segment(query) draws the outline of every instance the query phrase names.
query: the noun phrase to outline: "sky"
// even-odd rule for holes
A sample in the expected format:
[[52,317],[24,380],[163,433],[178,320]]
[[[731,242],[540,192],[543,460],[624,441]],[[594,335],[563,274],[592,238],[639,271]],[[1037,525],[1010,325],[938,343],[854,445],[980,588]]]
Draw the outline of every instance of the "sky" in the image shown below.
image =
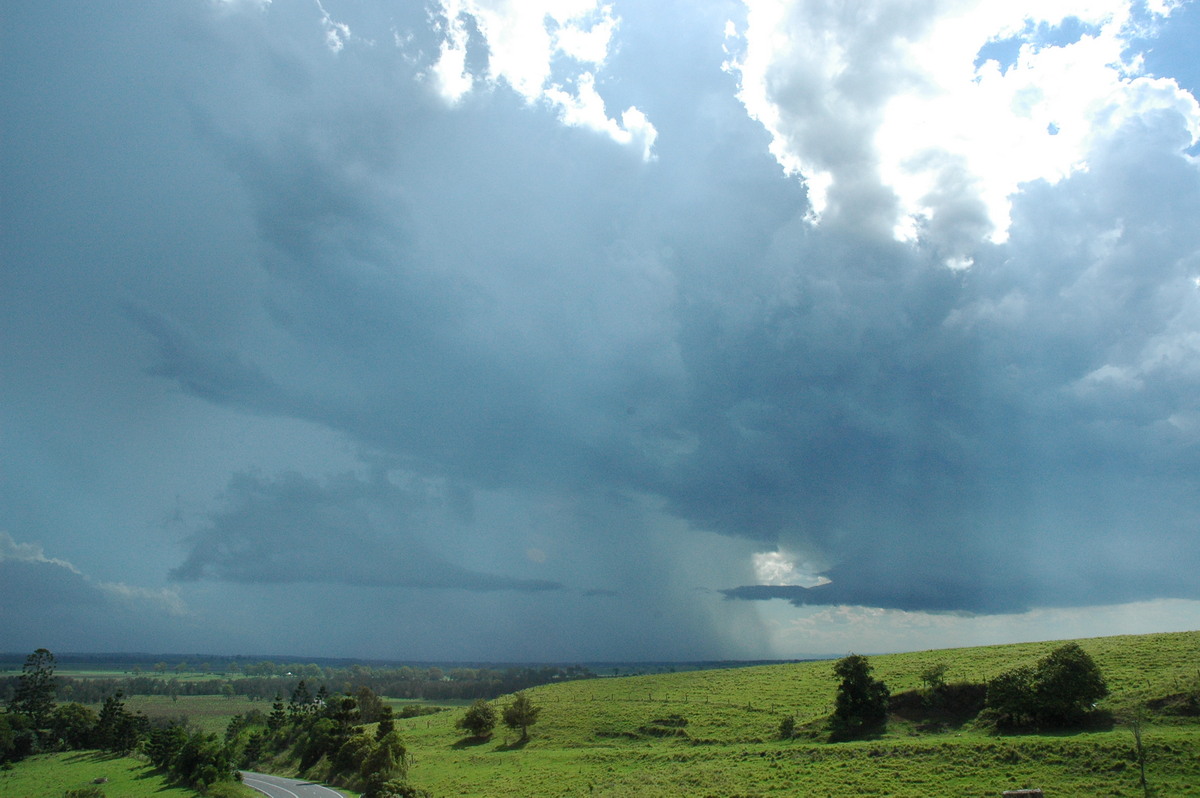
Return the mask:
[[9,1],[0,17],[0,650],[243,654],[477,661],[599,661],[794,658],[1200,628],[1200,50],[1200,3],[1165,0],[729,0],[638,2],[583,0],[127,0],[122,3]]

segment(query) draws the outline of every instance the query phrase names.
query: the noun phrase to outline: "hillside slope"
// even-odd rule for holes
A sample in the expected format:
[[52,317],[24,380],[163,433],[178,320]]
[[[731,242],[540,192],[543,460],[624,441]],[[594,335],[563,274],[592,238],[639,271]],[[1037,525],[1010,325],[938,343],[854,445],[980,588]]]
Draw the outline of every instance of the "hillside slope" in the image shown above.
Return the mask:
[[[831,710],[836,685],[830,661],[570,682],[527,691],[543,711],[526,744],[501,730],[484,744],[468,740],[454,726],[460,711],[400,723],[416,758],[411,781],[438,796],[687,795],[931,795],[999,795],[1001,790],[1040,785],[1048,796],[1142,796],[1132,735],[1120,722],[1110,730],[1085,733],[994,737],[970,723],[947,733],[919,733],[911,723],[896,721],[877,739],[835,745],[818,739],[778,740],[779,722],[788,714],[815,729]],[[1161,796],[1200,796],[1200,718],[1160,710],[1165,698],[1200,687],[1200,632],[1078,640],[1101,667],[1112,693],[1099,707],[1119,718],[1138,707],[1152,707],[1145,728],[1149,781]],[[982,682],[1006,670],[1035,662],[1062,642],[1047,642],[889,655],[870,658],[876,674],[896,693],[920,687],[919,673],[931,664],[946,663],[949,681]]]

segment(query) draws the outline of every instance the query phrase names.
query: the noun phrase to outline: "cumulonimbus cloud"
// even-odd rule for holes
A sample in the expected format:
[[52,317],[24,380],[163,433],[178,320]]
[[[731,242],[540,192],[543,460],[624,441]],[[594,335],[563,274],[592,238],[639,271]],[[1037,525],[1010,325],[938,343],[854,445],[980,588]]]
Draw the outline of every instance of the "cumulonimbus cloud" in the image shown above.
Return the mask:
[[[771,151],[787,172],[801,176],[807,184],[814,217],[825,216],[933,246],[952,267],[968,266],[982,241],[1004,241],[1010,226],[1009,198],[1024,182],[1057,181],[1088,166],[1090,156],[1129,120],[1165,110],[1184,117],[1194,144],[1200,136],[1200,104],[1173,80],[1146,75],[1130,43],[1172,8],[1162,4],[1147,18],[1135,17],[1131,0],[1073,4],[982,0],[948,5],[897,0],[855,5],[817,0],[789,3],[748,0],[746,29],[729,28],[732,56],[727,67],[739,77],[739,95],[749,114],[762,123],[772,137]],[[1006,65],[980,54],[1000,40],[1017,53]],[[1052,34],[1069,19],[1080,29],[1071,40],[1056,39]]]

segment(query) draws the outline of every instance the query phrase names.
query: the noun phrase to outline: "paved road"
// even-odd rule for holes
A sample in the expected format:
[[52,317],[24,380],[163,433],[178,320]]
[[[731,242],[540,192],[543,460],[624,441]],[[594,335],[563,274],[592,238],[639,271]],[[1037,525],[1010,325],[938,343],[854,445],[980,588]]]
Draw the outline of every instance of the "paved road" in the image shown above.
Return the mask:
[[342,793],[309,781],[281,777],[243,771],[242,775],[244,784],[272,798],[345,798]]

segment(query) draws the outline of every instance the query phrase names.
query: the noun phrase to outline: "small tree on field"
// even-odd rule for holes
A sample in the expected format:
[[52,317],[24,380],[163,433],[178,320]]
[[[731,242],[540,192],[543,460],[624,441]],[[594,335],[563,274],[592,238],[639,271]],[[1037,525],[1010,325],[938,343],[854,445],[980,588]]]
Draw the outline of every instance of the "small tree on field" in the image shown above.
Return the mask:
[[503,720],[506,726],[512,729],[521,731],[521,741],[528,740],[528,727],[535,723],[541,709],[535,706],[525,693],[521,691],[516,693],[512,704],[505,708],[503,712]]
[[831,721],[832,739],[847,739],[882,726],[886,723],[886,718],[890,692],[884,683],[871,677],[872,669],[867,658],[860,655],[851,655],[837,662],[834,667],[835,675],[841,679],[835,700],[835,708]]
[[484,700],[478,699],[469,707],[464,716],[457,721],[456,726],[461,729],[468,732],[475,738],[485,738],[489,736],[495,726],[497,718],[494,708]]
[[922,669],[918,675],[928,691],[932,693],[946,686],[946,674],[948,670],[948,666],[944,663],[936,663]]
[[794,716],[785,716],[780,722],[778,731],[780,739],[785,740],[792,739],[795,735],[795,720]]

